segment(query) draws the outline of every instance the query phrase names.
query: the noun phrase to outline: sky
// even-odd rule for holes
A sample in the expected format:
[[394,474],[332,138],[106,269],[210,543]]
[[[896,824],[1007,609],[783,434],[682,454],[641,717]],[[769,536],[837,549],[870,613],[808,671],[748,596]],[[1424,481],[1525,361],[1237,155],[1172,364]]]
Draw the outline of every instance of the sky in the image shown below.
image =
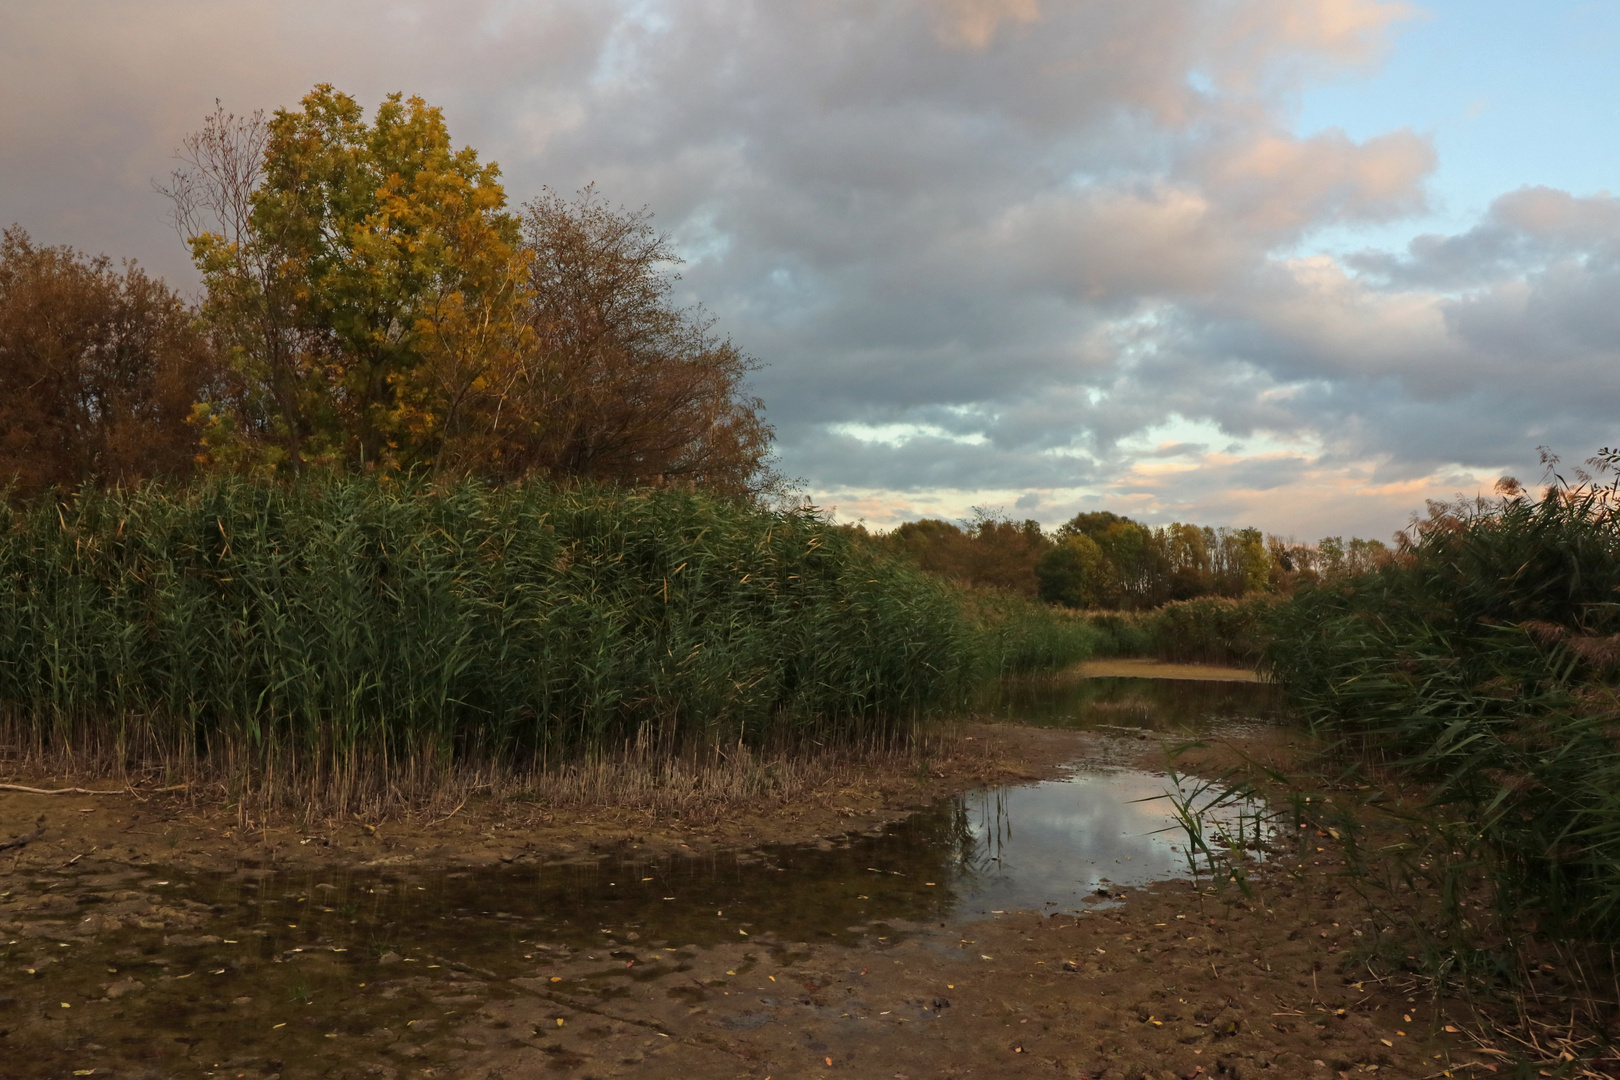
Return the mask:
[[331,82],[369,105],[398,90],[443,107],[454,139],[499,162],[514,206],[550,187],[568,194],[591,182],[612,203],[650,208],[686,258],[678,293],[763,364],[753,383],[777,432],[779,466],[818,504],[878,528],[923,516],[964,517],[976,506],[1055,525],[1083,510],[1109,509],[1148,521],[1258,527],[1287,537],[1390,536],[1430,499],[1487,492],[1502,474],[1538,481],[1540,445],[1575,463],[1620,439],[1620,197],[1620,4],[1605,0],[467,0],[457,4],[366,0],[10,0],[0,8],[0,223],[17,222],[38,241],[134,259],[188,291],[198,280],[154,190],[181,139],[218,101],[235,112],[292,107],[317,82]]

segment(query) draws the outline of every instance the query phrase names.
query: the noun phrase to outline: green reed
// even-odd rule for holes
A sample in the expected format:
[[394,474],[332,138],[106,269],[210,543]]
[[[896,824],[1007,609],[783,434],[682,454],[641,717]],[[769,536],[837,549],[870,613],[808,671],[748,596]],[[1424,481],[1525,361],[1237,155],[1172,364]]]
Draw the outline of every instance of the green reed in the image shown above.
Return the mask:
[[1620,706],[1614,691],[1615,660],[1620,654],[1620,529],[1611,488],[1559,485],[1538,501],[1519,494],[1496,503],[1438,509],[1394,562],[1375,574],[1303,592],[1276,610],[1270,658],[1275,674],[1318,728],[1338,736],[1346,749],[1401,777],[1423,781],[1436,827],[1446,824],[1445,835],[1416,857],[1435,874],[1451,866],[1488,868],[1494,902],[1508,933],[1533,924],[1556,940],[1613,943],[1620,938]]
[[981,668],[973,650],[981,635],[963,618],[954,592],[903,564],[857,547],[814,512],[777,513],[688,492],[578,490],[535,484],[496,488],[471,483],[435,488],[347,478],[275,487],[222,478],[187,488],[156,486],[6,507],[0,531],[0,706],[21,749],[120,761],[229,759],[260,777],[289,769],[343,774],[363,767],[428,774],[450,762],[542,760],[634,742],[663,748],[880,740],[901,735],[919,714],[960,701]]
[[1084,661],[1096,653],[1104,635],[1082,620],[1060,609],[1007,592],[987,589],[963,589],[959,595],[964,618],[971,637],[972,683],[980,683],[1006,675],[1058,669]]
[[1138,611],[1090,611],[1079,616],[1098,632],[1098,653],[1111,656],[1146,657],[1177,663],[1209,663],[1254,666],[1263,660],[1270,633],[1268,612],[1279,600],[1267,594],[1254,594],[1243,598],[1203,597],[1166,603],[1157,608]]

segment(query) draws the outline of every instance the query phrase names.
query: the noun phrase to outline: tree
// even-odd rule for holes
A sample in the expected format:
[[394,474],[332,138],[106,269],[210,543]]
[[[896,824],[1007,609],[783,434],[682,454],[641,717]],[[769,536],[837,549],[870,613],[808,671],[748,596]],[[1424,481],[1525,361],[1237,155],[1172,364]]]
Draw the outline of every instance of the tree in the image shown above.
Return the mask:
[[681,309],[672,304],[673,268],[681,263],[667,236],[654,231],[648,211],[611,210],[590,186],[569,201],[548,190],[524,206],[522,244],[529,261],[527,325],[533,340],[514,387],[513,402],[524,422],[514,440],[513,464],[551,474],[630,484],[679,481],[738,494],[769,487],[775,478],[768,464],[772,431],[763,418],[761,401],[745,392],[745,378],[759,364],[714,331],[714,320],[699,308]]
[[480,164],[473,149],[453,150],[441,112],[418,97],[388,96],[368,125],[356,100],[322,83],[296,109],[239,120],[217,109],[180,155],[184,164],[166,190],[208,288],[207,317],[229,350],[237,393],[202,409],[209,449],[223,462],[250,462],[273,471],[319,464],[398,468],[465,468],[498,453],[501,407],[529,334],[518,317],[527,298],[525,260],[494,164]]
[[182,163],[156,191],[170,199],[173,226],[189,248],[206,284],[207,298],[200,313],[223,360],[215,396],[194,406],[206,449],[214,464],[243,469],[300,471],[309,459],[331,460],[330,447],[310,444],[321,424],[315,419],[322,395],[321,336],[316,329],[300,325],[295,260],[279,237],[262,232],[254,223],[255,199],[262,183],[269,129],[262,110],[242,118],[228,112],[218,102],[201,129],[186,136],[175,156]]
[[190,311],[177,295],[130,262],[117,271],[105,256],[89,258],[67,247],[38,247],[15,225],[0,236],[0,483],[15,483],[24,494],[94,483],[127,483],[157,475],[183,475],[191,470],[198,447],[196,430],[187,422],[192,403],[205,394],[209,368],[206,341],[193,329]]
[[1112,606],[1111,601],[1117,604],[1114,571],[1097,543],[1084,533],[1067,535],[1040,559],[1035,572],[1042,601],[1073,608],[1092,609]]
[[939,519],[926,519],[901,524],[891,535],[891,543],[908,552],[921,568],[968,585],[1017,593],[1033,598],[1040,588],[1035,569],[1053,545],[1036,520],[1015,522],[985,508],[975,507],[971,518],[961,526]]
[[453,150],[441,112],[415,97],[389,96],[368,123],[355,99],[321,84],[296,109],[238,119],[218,107],[179,152],[182,165],[164,188],[208,289],[204,313],[232,375],[197,411],[210,459],[218,465],[276,474],[316,465],[475,473],[504,478],[535,474],[626,484],[684,482],[727,493],[760,493],[779,481],[769,466],[771,430],[743,381],[757,363],[715,332],[712,317],[670,303],[677,257],[667,237],[652,231],[648,212],[611,211],[589,187],[571,202],[548,191],[525,207],[522,220],[507,212],[497,169],[468,148]]

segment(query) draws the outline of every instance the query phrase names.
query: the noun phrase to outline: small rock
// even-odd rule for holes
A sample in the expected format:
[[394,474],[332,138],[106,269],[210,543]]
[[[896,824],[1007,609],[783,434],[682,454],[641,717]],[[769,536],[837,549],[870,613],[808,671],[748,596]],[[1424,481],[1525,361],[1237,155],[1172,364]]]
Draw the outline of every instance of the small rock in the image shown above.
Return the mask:
[[1062,970],[1069,972],[1076,972],[1080,970],[1079,966],[1074,960],[1065,960],[1062,964]]
[[396,952],[391,950],[381,955],[378,960],[378,964],[385,965],[396,964],[402,961],[402,957]]
[[143,983],[133,978],[127,978],[108,985],[106,989],[106,995],[108,999],[117,999],[129,994],[146,988]]
[[941,1010],[950,1007],[950,1001],[941,997],[933,999],[932,1005],[937,1010]]

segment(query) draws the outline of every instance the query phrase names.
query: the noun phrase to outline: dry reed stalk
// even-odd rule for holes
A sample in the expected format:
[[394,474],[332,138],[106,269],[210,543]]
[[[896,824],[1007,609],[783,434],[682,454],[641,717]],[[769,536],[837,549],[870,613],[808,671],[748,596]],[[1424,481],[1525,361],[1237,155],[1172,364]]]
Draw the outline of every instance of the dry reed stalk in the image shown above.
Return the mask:
[[[218,739],[202,753],[189,753],[144,730],[138,742],[150,752],[139,761],[91,735],[51,746],[30,742],[0,721],[0,744],[11,748],[2,764],[13,775],[58,777],[61,783],[116,782],[138,797],[183,790],[194,806],[219,802],[232,808],[242,828],[295,819],[305,825],[352,816],[374,823],[397,818],[438,819],[475,798],[553,809],[634,811],[693,824],[710,823],[745,806],[784,805],[829,790],[859,786],[870,774],[906,774],[953,741],[949,730],[913,727],[853,744],[807,744],[786,739],[767,749],[740,742],[721,747],[669,748],[645,733],[611,753],[595,751],[552,762],[535,759],[520,764],[483,754],[450,763],[431,749],[392,758],[354,752],[344,756],[253,753],[235,740]],[[39,790],[21,785],[0,784],[0,789]]]

